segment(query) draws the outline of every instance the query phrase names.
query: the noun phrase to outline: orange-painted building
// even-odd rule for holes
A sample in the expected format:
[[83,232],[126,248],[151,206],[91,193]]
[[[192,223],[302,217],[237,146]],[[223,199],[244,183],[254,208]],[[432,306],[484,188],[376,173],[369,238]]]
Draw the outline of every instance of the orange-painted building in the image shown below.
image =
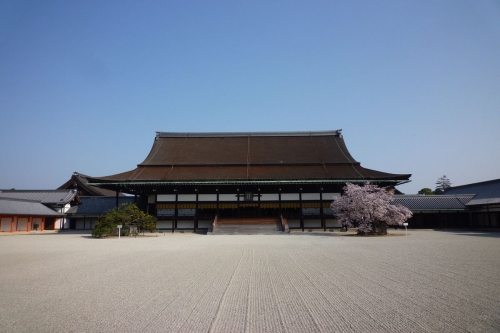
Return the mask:
[[54,228],[54,221],[64,217],[64,214],[59,213],[45,206],[41,203],[39,201],[9,198],[4,198],[0,197],[0,232],[32,231],[37,230],[43,231],[47,228],[52,229]]

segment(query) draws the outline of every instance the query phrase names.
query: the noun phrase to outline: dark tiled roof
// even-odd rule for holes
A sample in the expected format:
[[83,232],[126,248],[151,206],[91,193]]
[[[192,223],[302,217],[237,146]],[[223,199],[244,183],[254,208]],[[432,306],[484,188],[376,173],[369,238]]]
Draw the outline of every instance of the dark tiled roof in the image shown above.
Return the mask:
[[91,183],[129,181],[133,182],[148,181],[200,181],[223,180],[348,180],[409,180],[410,174],[392,174],[364,168],[350,155],[340,131],[314,132],[241,133],[158,133],[150,153],[142,163],[134,170],[110,176],[90,179]]
[[[99,215],[103,214],[112,209],[116,207],[116,198],[112,197],[92,197],[80,197],[81,204],[76,206],[71,207],[66,213],[68,215]],[[134,197],[127,197],[119,197],[119,205],[126,203],[134,203]]]
[[47,205],[61,204],[65,204],[73,200],[77,194],[75,190],[68,189],[66,190],[0,190],[0,197],[5,198],[19,199],[26,200],[32,200],[40,202]]
[[[77,189],[80,195],[91,196],[114,196],[116,195],[115,191],[87,185],[89,176],[76,172],[74,172],[71,178],[57,189]],[[120,193],[119,195],[124,195]]]
[[392,203],[400,204],[406,207],[412,211],[438,210],[467,210],[466,204],[475,196],[473,195],[427,195],[429,196],[421,195],[394,195],[393,198]]
[[0,215],[14,215],[37,216],[63,216],[63,214],[58,213],[45,206],[38,201],[30,200],[25,200],[9,198],[0,198]]
[[475,197],[468,204],[468,206],[479,205],[496,204],[500,203],[500,179],[487,181],[459,186],[457,186],[446,189],[445,194],[455,195],[464,194],[475,194]]

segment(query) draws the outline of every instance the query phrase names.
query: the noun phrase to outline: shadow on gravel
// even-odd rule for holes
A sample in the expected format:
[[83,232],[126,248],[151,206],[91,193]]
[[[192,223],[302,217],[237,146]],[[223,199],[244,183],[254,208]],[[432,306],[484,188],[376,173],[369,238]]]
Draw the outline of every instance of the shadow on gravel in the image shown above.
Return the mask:
[[87,230],[77,231],[54,231],[50,230],[48,231],[42,231],[20,232],[6,233],[5,236],[9,236],[28,235],[33,236],[31,235],[44,236],[49,236],[70,235],[90,235],[91,231]]
[[303,232],[305,233],[293,232],[295,233],[290,233],[290,235],[311,236],[315,236],[328,237],[333,237],[346,236],[338,233],[313,233]]
[[449,233],[451,233],[457,235],[466,236],[483,237],[496,238],[500,238],[500,231],[486,231],[480,230],[482,231],[472,230],[434,230],[438,232]]

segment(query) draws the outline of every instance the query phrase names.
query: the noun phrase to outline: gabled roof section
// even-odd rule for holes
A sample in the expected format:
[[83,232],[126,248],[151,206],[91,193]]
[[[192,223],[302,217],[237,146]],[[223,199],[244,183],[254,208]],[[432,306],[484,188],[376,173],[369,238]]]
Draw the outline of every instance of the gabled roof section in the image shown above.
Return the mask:
[[67,190],[0,190],[0,198],[5,198],[27,200],[33,200],[41,203],[47,205],[64,205],[70,202],[74,199],[77,198],[77,194],[76,190]]
[[436,211],[457,210],[467,210],[466,204],[471,201],[474,195],[464,195],[394,195],[391,203],[403,205],[412,211],[427,211],[432,210]]
[[9,198],[0,198],[0,215],[9,215],[38,216],[59,217],[64,215],[56,212],[45,206],[38,201],[32,200],[25,200]]
[[241,182],[262,181],[329,180],[372,181],[383,180],[396,182],[407,182],[411,174],[392,174],[364,168],[349,153],[340,130],[332,131],[302,132],[185,133],[177,133],[157,132],[153,146],[146,159],[133,170],[110,176],[90,179],[92,185],[100,183],[137,182],[171,182],[236,181]]
[[70,179],[57,189],[76,189],[79,195],[88,196],[114,196],[117,194],[113,191],[93,186],[88,186],[89,179],[91,177],[81,173],[74,172]]
[[500,202],[500,179],[487,181],[458,186],[451,187],[445,190],[445,194],[455,195],[462,194],[475,194],[474,199],[469,202],[468,206],[478,205],[499,204]]

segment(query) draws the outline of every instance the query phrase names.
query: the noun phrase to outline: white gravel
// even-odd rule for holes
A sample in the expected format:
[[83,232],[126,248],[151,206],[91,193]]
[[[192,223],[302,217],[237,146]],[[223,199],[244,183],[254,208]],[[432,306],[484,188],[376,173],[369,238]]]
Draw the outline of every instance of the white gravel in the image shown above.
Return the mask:
[[[188,233],[160,234],[156,237],[96,239],[77,233],[19,235],[0,237],[0,332],[500,332],[500,233],[419,231],[411,231],[408,236],[366,237],[339,236],[335,233],[295,233],[288,235],[235,235],[207,236]],[[402,235],[405,231],[390,231]]]

